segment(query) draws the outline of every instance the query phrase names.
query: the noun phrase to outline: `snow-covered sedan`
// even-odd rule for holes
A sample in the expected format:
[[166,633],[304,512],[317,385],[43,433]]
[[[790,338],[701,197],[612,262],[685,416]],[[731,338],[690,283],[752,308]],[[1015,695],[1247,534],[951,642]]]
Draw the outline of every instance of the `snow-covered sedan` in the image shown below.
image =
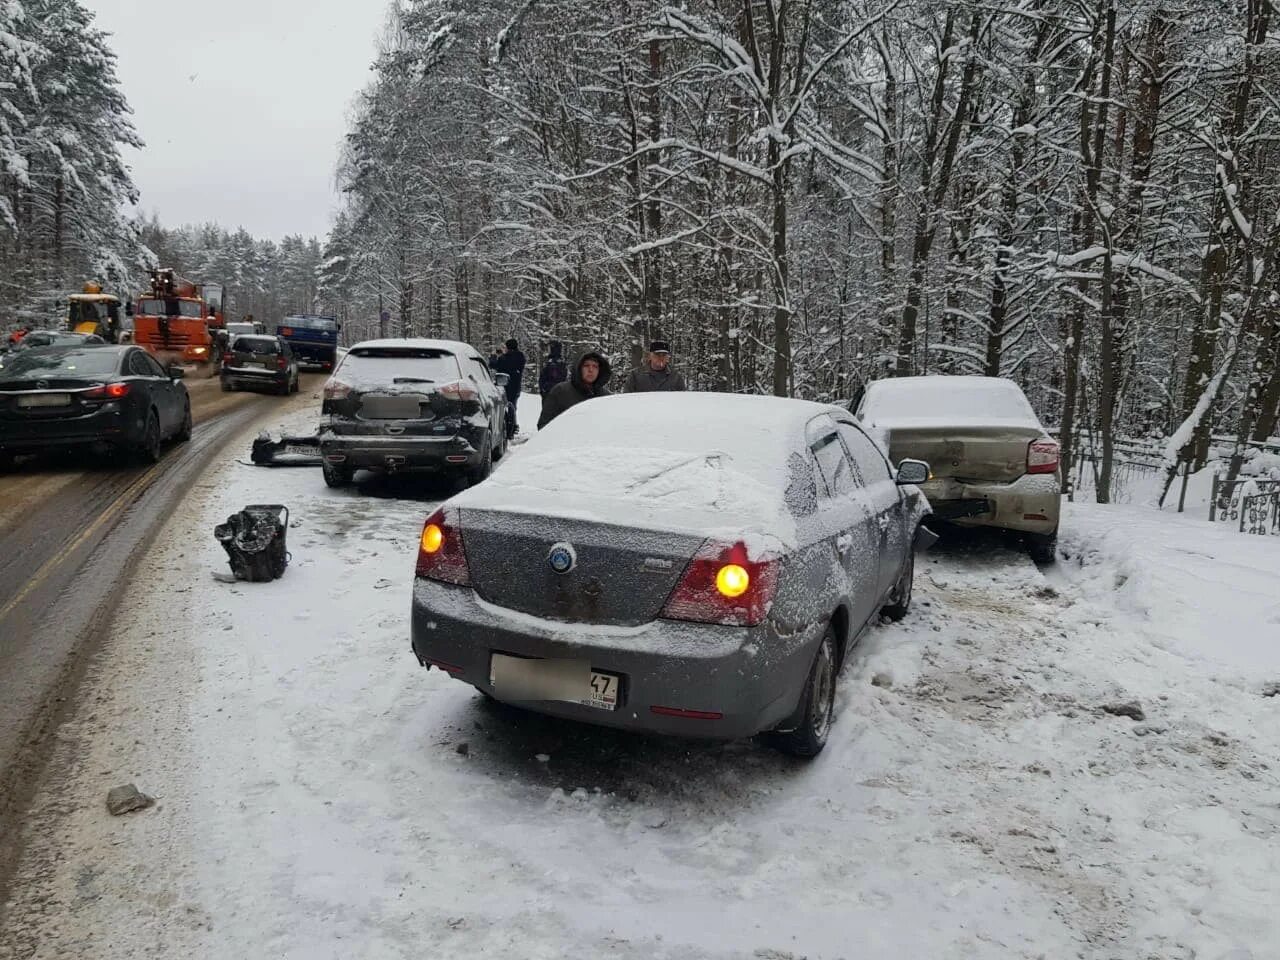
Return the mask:
[[992,526],[1021,533],[1034,560],[1050,563],[1054,558],[1060,517],[1062,481],[1058,443],[1046,432],[1019,386],[1009,379],[965,376],[925,376],[881,380],[869,384],[857,409],[858,420],[886,444],[893,458],[919,458],[931,463],[932,475],[922,487],[936,518],[962,525]]
[[915,541],[928,506],[914,485],[927,479],[928,465],[910,460],[894,468],[846,410],[780,398],[695,394],[627,395],[577,405],[531,439],[521,453],[484,483],[448,501],[426,521],[420,540],[412,605],[412,647],[421,664],[438,668],[496,698],[557,716],[642,731],[730,739],[768,732],[778,747],[803,757],[818,754],[828,737],[840,667],[866,625],[882,612],[901,619],[911,603]]

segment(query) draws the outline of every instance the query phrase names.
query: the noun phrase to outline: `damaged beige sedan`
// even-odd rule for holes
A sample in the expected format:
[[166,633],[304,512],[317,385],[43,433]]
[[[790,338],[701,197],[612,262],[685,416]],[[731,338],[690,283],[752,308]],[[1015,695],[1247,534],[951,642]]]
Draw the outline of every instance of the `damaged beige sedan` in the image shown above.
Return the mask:
[[888,379],[874,382],[867,387],[856,412],[863,425],[885,443],[894,462],[908,457],[930,463],[933,476],[919,487],[928,498],[935,518],[964,526],[989,526],[1020,532],[1034,561],[1045,563],[1054,561],[1061,506],[1062,479],[1058,443],[1046,432],[1019,386],[1008,379],[964,376],[931,376]]

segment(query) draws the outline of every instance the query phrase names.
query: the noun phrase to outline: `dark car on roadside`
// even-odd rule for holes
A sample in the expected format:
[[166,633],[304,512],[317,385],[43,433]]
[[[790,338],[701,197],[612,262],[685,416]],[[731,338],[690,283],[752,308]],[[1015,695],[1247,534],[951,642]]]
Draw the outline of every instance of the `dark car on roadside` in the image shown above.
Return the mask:
[[506,452],[504,375],[492,375],[484,359],[470,345],[455,341],[420,339],[390,339],[357,343],[347,352],[324,387],[320,441],[324,480],[333,488],[351,483],[357,470],[431,473],[455,477],[467,484],[478,483],[490,474],[493,463]]
[[767,733],[776,747],[811,757],[823,748],[833,718],[839,672],[866,627],[881,615],[902,619],[911,604],[915,548],[934,539],[923,526],[929,506],[915,485],[928,478],[928,464],[908,460],[894,467],[848,412],[818,403],[769,397],[696,393],[626,395],[578,404],[538,433],[488,481],[449,500],[426,520],[420,540],[411,611],[413,651],[421,664],[439,669],[495,698],[555,716],[638,731],[725,740]]
[[9,466],[17,455],[84,448],[99,453],[122,452],[148,463],[157,461],[165,439],[188,440],[192,430],[191,404],[179,367],[164,368],[146,350],[131,346],[57,346],[14,351],[0,362],[0,466]]
[[73,346],[106,344],[106,340],[97,334],[50,330],[38,330],[27,333],[15,346],[16,351],[55,346]]
[[284,395],[296,392],[299,386],[300,368],[289,344],[277,336],[263,334],[259,335],[240,335],[232,337],[223,355],[220,370],[221,389],[225,392],[243,389],[264,390]]

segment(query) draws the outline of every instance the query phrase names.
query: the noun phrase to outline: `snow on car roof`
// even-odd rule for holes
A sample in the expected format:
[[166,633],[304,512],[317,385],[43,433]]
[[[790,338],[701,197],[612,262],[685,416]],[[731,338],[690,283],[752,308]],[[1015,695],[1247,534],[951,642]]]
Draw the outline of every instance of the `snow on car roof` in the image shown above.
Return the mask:
[[464,342],[448,340],[423,338],[387,338],[359,342],[351,346],[349,350],[354,352],[365,348],[388,349],[432,349],[469,355],[478,355],[474,348]]
[[803,453],[805,423],[833,409],[823,404],[781,398],[707,393],[649,393],[601,398],[576,405],[538,433],[488,481],[454,498],[459,507],[572,517],[605,523],[740,539],[757,551],[791,547],[796,541],[795,520],[785,503],[793,455]]
[[1021,389],[1015,382],[1003,378],[941,375],[896,378],[881,380],[869,384],[859,412],[868,423],[882,427],[897,426],[901,427],[950,426],[969,424],[999,425],[1012,424],[1039,427],[1039,421]]

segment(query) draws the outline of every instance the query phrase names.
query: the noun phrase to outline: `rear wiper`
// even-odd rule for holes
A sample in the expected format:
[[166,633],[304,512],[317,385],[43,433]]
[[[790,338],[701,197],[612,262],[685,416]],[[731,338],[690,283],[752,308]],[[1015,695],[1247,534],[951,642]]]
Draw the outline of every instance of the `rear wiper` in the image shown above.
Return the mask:
[[428,384],[434,383],[436,381],[428,379],[411,377],[397,377],[392,379],[393,384],[413,383]]

